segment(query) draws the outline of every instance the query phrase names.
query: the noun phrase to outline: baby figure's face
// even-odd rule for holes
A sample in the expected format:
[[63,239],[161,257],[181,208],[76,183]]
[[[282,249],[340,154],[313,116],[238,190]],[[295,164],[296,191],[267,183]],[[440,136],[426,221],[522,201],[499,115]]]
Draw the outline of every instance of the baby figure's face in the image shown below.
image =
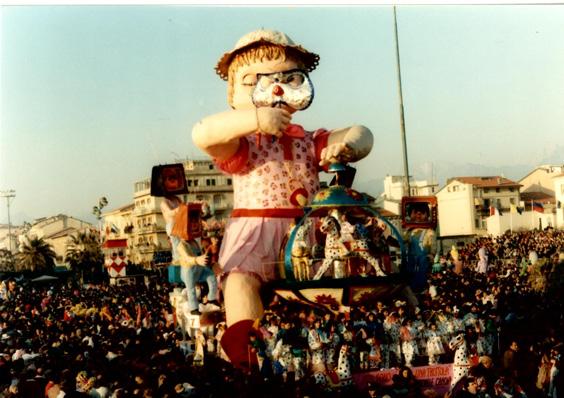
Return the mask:
[[[267,60],[260,62],[259,61],[239,67],[234,73],[233,90],[233,95],[231,104],[233,108],[238,110],[253,109],[255,107],[252,100],[252,94],[257,82],[257,74],[269,74],[279,72],[283,72],[298,69],[298,64],[289,58],[285,61],[277,60]],[[288,111],[292,113],[296,111],[295,109],[285,106]]]

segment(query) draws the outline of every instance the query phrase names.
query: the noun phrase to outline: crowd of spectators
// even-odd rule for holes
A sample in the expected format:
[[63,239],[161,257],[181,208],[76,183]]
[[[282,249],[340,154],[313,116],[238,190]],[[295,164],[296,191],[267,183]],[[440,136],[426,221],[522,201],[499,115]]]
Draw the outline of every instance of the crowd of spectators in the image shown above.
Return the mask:
[[529,231],[512,232],[508,231],[504,234],[497,237],[486,236],[477,238],[472,242],[464,246],[460,252],[461,259],[469,263],[477,259],[479,250],[482,246],[486,249],[490,261],[494,263],[504,260],[522,258],[527,258],[531,252],[535,252],[539,258],[550,258],[554,256],[558,256],[560,251],[564,246],[564,231],[555,229],[550,227],[541,231],[537,230]]
[[[449,260],[429,274],[428,287],[418,298],[418,306],[412,307],[401,297],[395,297],[353,308],[347,314],[324,311],[273,297],[257,327],[257,332],[249,336],[250,371],[235,369],[225,360],[218,342],[225,327],[224,321],[204,328],[205,333],[188,333],[180,328],[168,295],[176,287],[160,279],[129,286],[79,285],[71,282],[46,285],[21,284],[12,280],[5,283],[0,304],[0,397],[175,397],[332,396],[413,397],[438,395],[413,377],[410,367],[453,362],[453,353],[448,344],[458,333],[464,333],[470,361],[469,373],[448,395],[454,397],[555,397],[562,396],[560,368],[563,324],[562,276],[563,258],[558,256],[564,235],[559,230],[508,234],[498,238],[481,238],[463,248],[465,266],[462,273],[455,273]],[[362,391],[349,380],[339,380],[339,355],[345,355],[353,373],[398,368],[390,386],[369,384],[368,391]],[[533,249],[543,258],[542,289],[535,288],[530,277],[535,274],[535,263],[521,268],[521,258],[527,258]],[[487,273],[474,272],[479,247],[485,247],[496,255]]]

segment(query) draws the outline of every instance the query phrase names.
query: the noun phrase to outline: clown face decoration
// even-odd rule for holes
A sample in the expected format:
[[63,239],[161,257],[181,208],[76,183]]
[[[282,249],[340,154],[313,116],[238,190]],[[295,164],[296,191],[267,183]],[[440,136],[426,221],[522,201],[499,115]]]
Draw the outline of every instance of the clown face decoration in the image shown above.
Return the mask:
[[178,164],[173,164],[153,166],[152,170],[151,185],[151,195],[153,196],[162,197],[183,194],[187,194],[188,192],[183,164],[177,163]]
[[257,83],[252,95],[252,101],[256,107],[277,107],[282,105],[286,105],[296,110],[305,110],[311,103],[314,96],[313,86],[306,72],[299,69],[294,69],[288,71],[265,74],[257,74]]

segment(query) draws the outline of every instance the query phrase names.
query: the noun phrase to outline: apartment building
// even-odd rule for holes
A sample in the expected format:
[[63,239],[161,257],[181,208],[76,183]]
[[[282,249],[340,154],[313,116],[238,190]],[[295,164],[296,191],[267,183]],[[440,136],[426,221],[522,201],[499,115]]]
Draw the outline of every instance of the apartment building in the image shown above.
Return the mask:
[[488,176],[484,177],[456,177],[448,179],[446,185],[436,194],[438,202],[439,233],[441,237],[477,235],[487,234],[487,224],[486,220],[490,215],[492,208],[497,209],[498,213],[509,212],[512,206],[519,206],[520,200],[519,183],[500,176]]
[[29,238],[42,238],[47,243],[51,245],[56,255],[55,264],[64,264],[64,260],[66,255],[67,244],[71,236],[87,230],[98,230],[95,226],[87,222],[62,214],[54,216],[42,218],[35,220],[28,231],[19,235],[19,242],[21,244],[25,240]]
[[131,218],[133,227],[128,241],[129,248],[128,252],[130,261],[136,264],[140,264],[147,267],[151,265],[156,252],[171,250],[165,228],[165,223],[160,210],[161,197],[150,196],[150,178],[148,178],[134,183],[134,200]]
[[532,209],[532,203],[541,203],[546,213],[555,213],[557,203],[555,197],[556,191],[554,178],[564,173],[564,166],[560,165],[542,165],[537,167],[519,181],[522,186],[520,190],[521,194],[521,200],[525,209]]
[[191,202],[195,201],[198,202],[202,201],[208,203],[210,207],[214,212],[217,219],[222,219],[227,218],[233,207],[233,193],[232,178],[219,171],[211,160],[185,160],[184,165],[189,193],[185,199]]

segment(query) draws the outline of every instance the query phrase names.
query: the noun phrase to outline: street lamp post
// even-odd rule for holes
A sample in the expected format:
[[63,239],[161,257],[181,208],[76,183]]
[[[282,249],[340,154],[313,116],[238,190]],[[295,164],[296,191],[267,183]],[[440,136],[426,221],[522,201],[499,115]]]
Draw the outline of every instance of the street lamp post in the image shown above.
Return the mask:
[[[99,200],[98,205],[93,206],[93,210],[92,212],[96,217],[98,221],[98,225],[99,239],[100,248],[102,248],[103,239],[102,236],[102,226],[101,222],[102,214],[102,210],[108,203],[108,202],[107,198],[103,196],[99,198]],[[104,263],[102,263],[102,271],[104,267]]]
[[0,191],[0,196],[6,198],[7,203],[8,219],[8,232],[9,248],[10,254],[12,251],[12,246],[11,229],[10,208],[10,199],[15,198],[15,190],[9,190],[5,191]]

